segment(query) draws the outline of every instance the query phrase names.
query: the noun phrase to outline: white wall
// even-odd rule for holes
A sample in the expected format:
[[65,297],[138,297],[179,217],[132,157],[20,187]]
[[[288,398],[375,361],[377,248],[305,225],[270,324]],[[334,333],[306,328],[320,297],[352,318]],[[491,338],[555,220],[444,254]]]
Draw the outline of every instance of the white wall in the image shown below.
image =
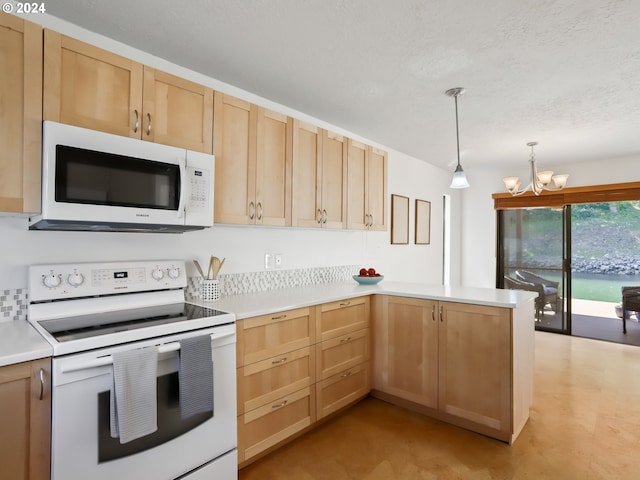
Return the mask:
[[[279,253],[283,255],[283,269],[354,264],[375,268],[389,279],[440,283],[442,275],[442,197],[444,193],[451,193],[453,217],[459,219],[460,209],[459,194],[448,189],[451,173],[375,143],[375,139],[366,139],[314,118],[191,71],[43,14],[36,19],[45,26],[152,66],[312,123],[389,151],[388,192],[410,197],[410,245],[390,245],[390,232],[330,231],[310,229],[217,225],[210,229],[178,235],[162,234],[28,231],[26,216],[0,216],[0,290],[27,287],[27,267],[31,264],[41,263],[159,259],[174,258],[207,262],[210,255],[227,258],[222,273],[254,272],[264,270],[264,253]],[[416,198],[432,201],[431,245],[414,245],[414,203]],[[452,229],[454,258],[458,259],[459,233],[455,222]],[[452,283],[460,282],[460,265],[458,260],[453,266]],[[191,265],[189,275],[196,274]],[[390,199],[387,208],[390,213]]]
[[[528,178],[528,167],[527,158],[523,158],[521,170],[476,172],[467,169],[472,187],[464,191],[462,197],[462,225],[461,234],[463,267],[461,281],[466,286],[495,287],[496,251],[496,216],[493,207],[492,193],[505,191],[502,177],[519,175],[521,179]],[[607,159],[596,161],[575,163],[560,165],[543,164],[545,168],[560,173],[570,174],[567,187],[571,187],[632,182],[640,181],[640,156],[627,157]]]

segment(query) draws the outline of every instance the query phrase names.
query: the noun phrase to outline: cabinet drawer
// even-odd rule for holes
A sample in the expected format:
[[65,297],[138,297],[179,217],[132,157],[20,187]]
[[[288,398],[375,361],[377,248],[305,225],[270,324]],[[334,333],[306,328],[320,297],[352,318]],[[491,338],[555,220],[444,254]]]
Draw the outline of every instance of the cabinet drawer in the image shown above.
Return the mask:
[[316,307],[317,321],[317,341],[322,341],[347,334],[347,333],[365,328],[369,326],[370,301],[368,296],[349,299],[320,305]]
[[307,307],[278,313],[245,319],[237,322],[237,365],[242,366],[298,349],[309,346],[315,343],[315,309]]
[[330,339],[318,344],[316,348],[317,354],[317,380],[325,379],[331,376],[369,360],[370,344],[370,330],[368,328],[349,333],[343,336]]
[[317,404],[317,418],[319,419],[334,412],[356,400],[368,394],[370,390],[370,369],[369,362],[366,362],[321,381],[316,384]]
[[238,368],[237,373],[238,397],[238,413],[241,414],[249,411],[315,383],[315,347],[306,347],[304,348]]
[[238,446],[240,463],[252,457],[285,439],[315,422],[315,395],[312,387],[307,387],[292,394],[278,399],[238,417]]

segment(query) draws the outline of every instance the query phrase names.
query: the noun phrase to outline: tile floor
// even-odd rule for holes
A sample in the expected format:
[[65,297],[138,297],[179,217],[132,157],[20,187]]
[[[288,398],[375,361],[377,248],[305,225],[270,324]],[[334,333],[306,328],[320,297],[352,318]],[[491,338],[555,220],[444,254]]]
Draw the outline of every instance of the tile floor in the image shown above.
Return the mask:
[[327,423],[240,471],[239,480],[269,480],[292,479],[298,480],[479,479],[532,479],[577,480],[612,479],[619,480],[640,478],[640,347],[631,346],[536,331],[535,396],[529,421],[513,446],[397,408],[375,399],[368,398]]

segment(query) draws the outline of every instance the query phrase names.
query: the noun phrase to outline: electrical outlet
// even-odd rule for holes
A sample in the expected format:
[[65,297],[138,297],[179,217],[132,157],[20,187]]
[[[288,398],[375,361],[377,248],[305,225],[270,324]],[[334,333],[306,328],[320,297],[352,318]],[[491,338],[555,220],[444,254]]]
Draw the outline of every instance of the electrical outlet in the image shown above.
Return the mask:
[[275,254],[275,267],[277,268],[281,268],[282,266],[282,254]]
[[265,261],[264,266],[265,264],[265,269],[270,269],[274,267],[274,257],[272,254],[266,253],[264,259]]

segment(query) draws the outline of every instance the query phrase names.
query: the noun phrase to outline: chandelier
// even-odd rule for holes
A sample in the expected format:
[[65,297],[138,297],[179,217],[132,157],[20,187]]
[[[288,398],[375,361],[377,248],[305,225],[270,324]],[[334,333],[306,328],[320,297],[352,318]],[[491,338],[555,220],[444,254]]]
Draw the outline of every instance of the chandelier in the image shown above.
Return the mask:
[[457,155],[457,166],[454,173],[450,187],[455,189],[468,188],[470,185],[460,163],[460,146],[459,139],[458,116],[458,106],[457,104],[458,96],[465,93],[465,89],[460,87],[450,89],[445,92],[446,95],[454,97],[455,103],[456,127]]
[[[536,168],[534,148],[539,142],[530,142],[526,144],[531,148],[531,154],[529,159],[530,167],[530,181],[528,185],[520,190],[521,183],[519,177],[508,177],[503,180],[508,191],[514,196],[521,195],[530,190],[537,196],[541,194],[544,190],[551,191],[555,191],[562,190],[565,186],[569,175],[564,174],[560,175],[553,175],[553,171],[546,171],[538,172]],[[551,184],[553,181],[553,187]]]

